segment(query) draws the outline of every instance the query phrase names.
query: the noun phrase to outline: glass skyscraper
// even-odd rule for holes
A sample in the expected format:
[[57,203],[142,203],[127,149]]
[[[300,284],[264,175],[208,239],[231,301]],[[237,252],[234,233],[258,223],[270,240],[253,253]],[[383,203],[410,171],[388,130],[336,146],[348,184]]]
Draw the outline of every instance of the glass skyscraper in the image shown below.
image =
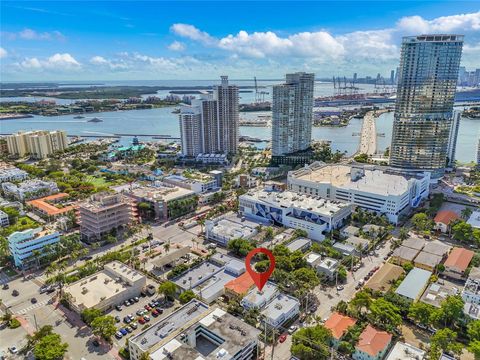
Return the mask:
[[390,166],[410,170],[430,171],[433,179],[438,178],[443,175],[446,164],[449,135],[452,122],[454,98],[456,89],[463,42],[463,35],[423,35],[404,37],[402,43],[400,66],[398,75],[397,94],[390,157]]
[[286,83],[273,86],[272,117],[272,156],[274,161],[279,160],[283,157],[298,153],[309,149],[311,145],[311,139],[313,108],[314,78],[314,73],[309,73],[299,72],[286,75]]

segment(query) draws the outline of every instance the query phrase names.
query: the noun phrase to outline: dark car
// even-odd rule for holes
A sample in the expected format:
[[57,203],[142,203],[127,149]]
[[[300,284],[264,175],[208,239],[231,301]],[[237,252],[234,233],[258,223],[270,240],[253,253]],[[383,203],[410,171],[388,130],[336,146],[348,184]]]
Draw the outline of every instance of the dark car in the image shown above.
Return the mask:
[[128,333],[132,333],[133,331],[133,329],[129,326],[128,325],[125,329]]
[[129,324],[131,321],[131,319],[127,316],[125,316],[123,320],[126,324]]
[[115,307],[117,311],[121,311],[122,310],[122,306],[120,305],[116,305]]
[[163,314],[163,310],[164,311],[161,307],[156,307],[155,309],[159,314]]
[[116,315],[118,316],[115,316],[115,320],[117,323],[121,321],[120,316]]
[[17,295],[18,297],[19,293],[16,289],[12,291],[12,296],[16,297]]
[[34,297],[35,298],[31,298],[31,303],[33,304],[37,303],[37,299]]
[[139,297],[135,297],[133,298],[134,302],[139,302]]
[[147,296],[145,291],[142,290],[140,293],[141,298],[142,297],[146,297]]
[[9,289],[9,285],[6,283],[5,283],[2,288],[4,290],[5,290]]

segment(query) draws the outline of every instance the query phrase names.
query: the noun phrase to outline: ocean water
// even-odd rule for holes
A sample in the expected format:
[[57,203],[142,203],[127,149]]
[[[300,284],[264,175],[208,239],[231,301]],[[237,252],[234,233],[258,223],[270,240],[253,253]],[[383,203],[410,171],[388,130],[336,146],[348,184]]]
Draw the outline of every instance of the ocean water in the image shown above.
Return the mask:
[[[0,121],[0,134],[7,134],[22,130],[36,130],[41,129],[50,130],[63,129],[70,135],[89,136],[96,136],[100,137],[115,134],[129,134],[121,139],[121,143],[125,144],[130,142],[134,135],[141,134],[179,136],[178,114],[172,113],[173,107],[147,110],[139,110],[108,112],[89,114],[83,119],[74,119],[74,115],[65,115],[52,117],[38,116],[31,118],[6,120]],[[333,149],[352,154],[358,149],[359,137],[351,134],[361,132],[362,119],[352,119],[347,127],[313,127],[312,132],[313,140],[330,140]],[[474,161],[476,157],[476,149],[480,133],[480,120],[462,118],[460,126],[457,144],[457,160],[464,162]],[[207,80],[189,81],[185,80],[171,81],[151,80],[153,81],[112,81],[104,82],[105,85],[188,86],[208,86],[220,81]],[[393,120],[393,112],[380,115],[377,121],[377,132],[384,135],[377,138],[378,150],[383,151],[386,147],[390,146]],[[240,127],[240,134],[263,139],[271,139],[271,128],[265,127]],[[334,94],[334,89],[331,83],[315,82],[315,96],[329,96]],[[279,80],[259,80],[257,85],[266,87],[261,90],[269,93],[265,95],[266,100],[271,100],[271,86],[283,81]],[[255,99],[254,91],[249,93],[240,93],[240,103],[252,103]],[[240,86],[254,86],[253,78],[249,80],[231,80],[231,82]],[[0,98],[0,101],[16,100],[35,101],[41,100],[41,97],[28,97],[26,98]],[[360,92],[373,92],[375,86],[371,85],[359,84]],[[241,118],[252,118],[264,113],[241,113]],[[66,99],[55,99],[58,104],[67,104],[73,101]],[[169,90],[160,90],[155,94],[162,97],[168,94]],[[88,122],[92,117],[98,117],[104,121],[99,123]],[[149,140],[149,137],[143,137],[142,140]]]

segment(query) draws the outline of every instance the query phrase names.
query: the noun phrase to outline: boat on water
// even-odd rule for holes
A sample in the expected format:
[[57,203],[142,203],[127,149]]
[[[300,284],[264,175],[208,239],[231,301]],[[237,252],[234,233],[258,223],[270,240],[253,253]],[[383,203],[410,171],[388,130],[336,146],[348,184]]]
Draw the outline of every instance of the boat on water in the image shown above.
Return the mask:
[[85,117],[83,116],[75,116],[74,119],[82,119]]
[[93,118],[87,121],[89,122],[96,123],[102,122],[104,121],[100,119],[96,117],[94,118]]

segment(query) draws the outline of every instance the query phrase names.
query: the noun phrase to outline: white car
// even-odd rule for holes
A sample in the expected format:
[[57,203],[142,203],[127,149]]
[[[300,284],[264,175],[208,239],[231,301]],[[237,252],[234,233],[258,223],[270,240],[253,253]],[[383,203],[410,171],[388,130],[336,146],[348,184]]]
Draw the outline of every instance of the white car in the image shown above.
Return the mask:
[[288,332],[290,335],[294,333],[298,328],[297,326],[293,325],[289,327]]
[[9,348],[9,350],[12,354],[16,354],[18,351],[18,349],[14,346],[13,346]]
[[338,285],[337,287],[337,291],[340,291],[344,289],[344,286],[342,285]]

